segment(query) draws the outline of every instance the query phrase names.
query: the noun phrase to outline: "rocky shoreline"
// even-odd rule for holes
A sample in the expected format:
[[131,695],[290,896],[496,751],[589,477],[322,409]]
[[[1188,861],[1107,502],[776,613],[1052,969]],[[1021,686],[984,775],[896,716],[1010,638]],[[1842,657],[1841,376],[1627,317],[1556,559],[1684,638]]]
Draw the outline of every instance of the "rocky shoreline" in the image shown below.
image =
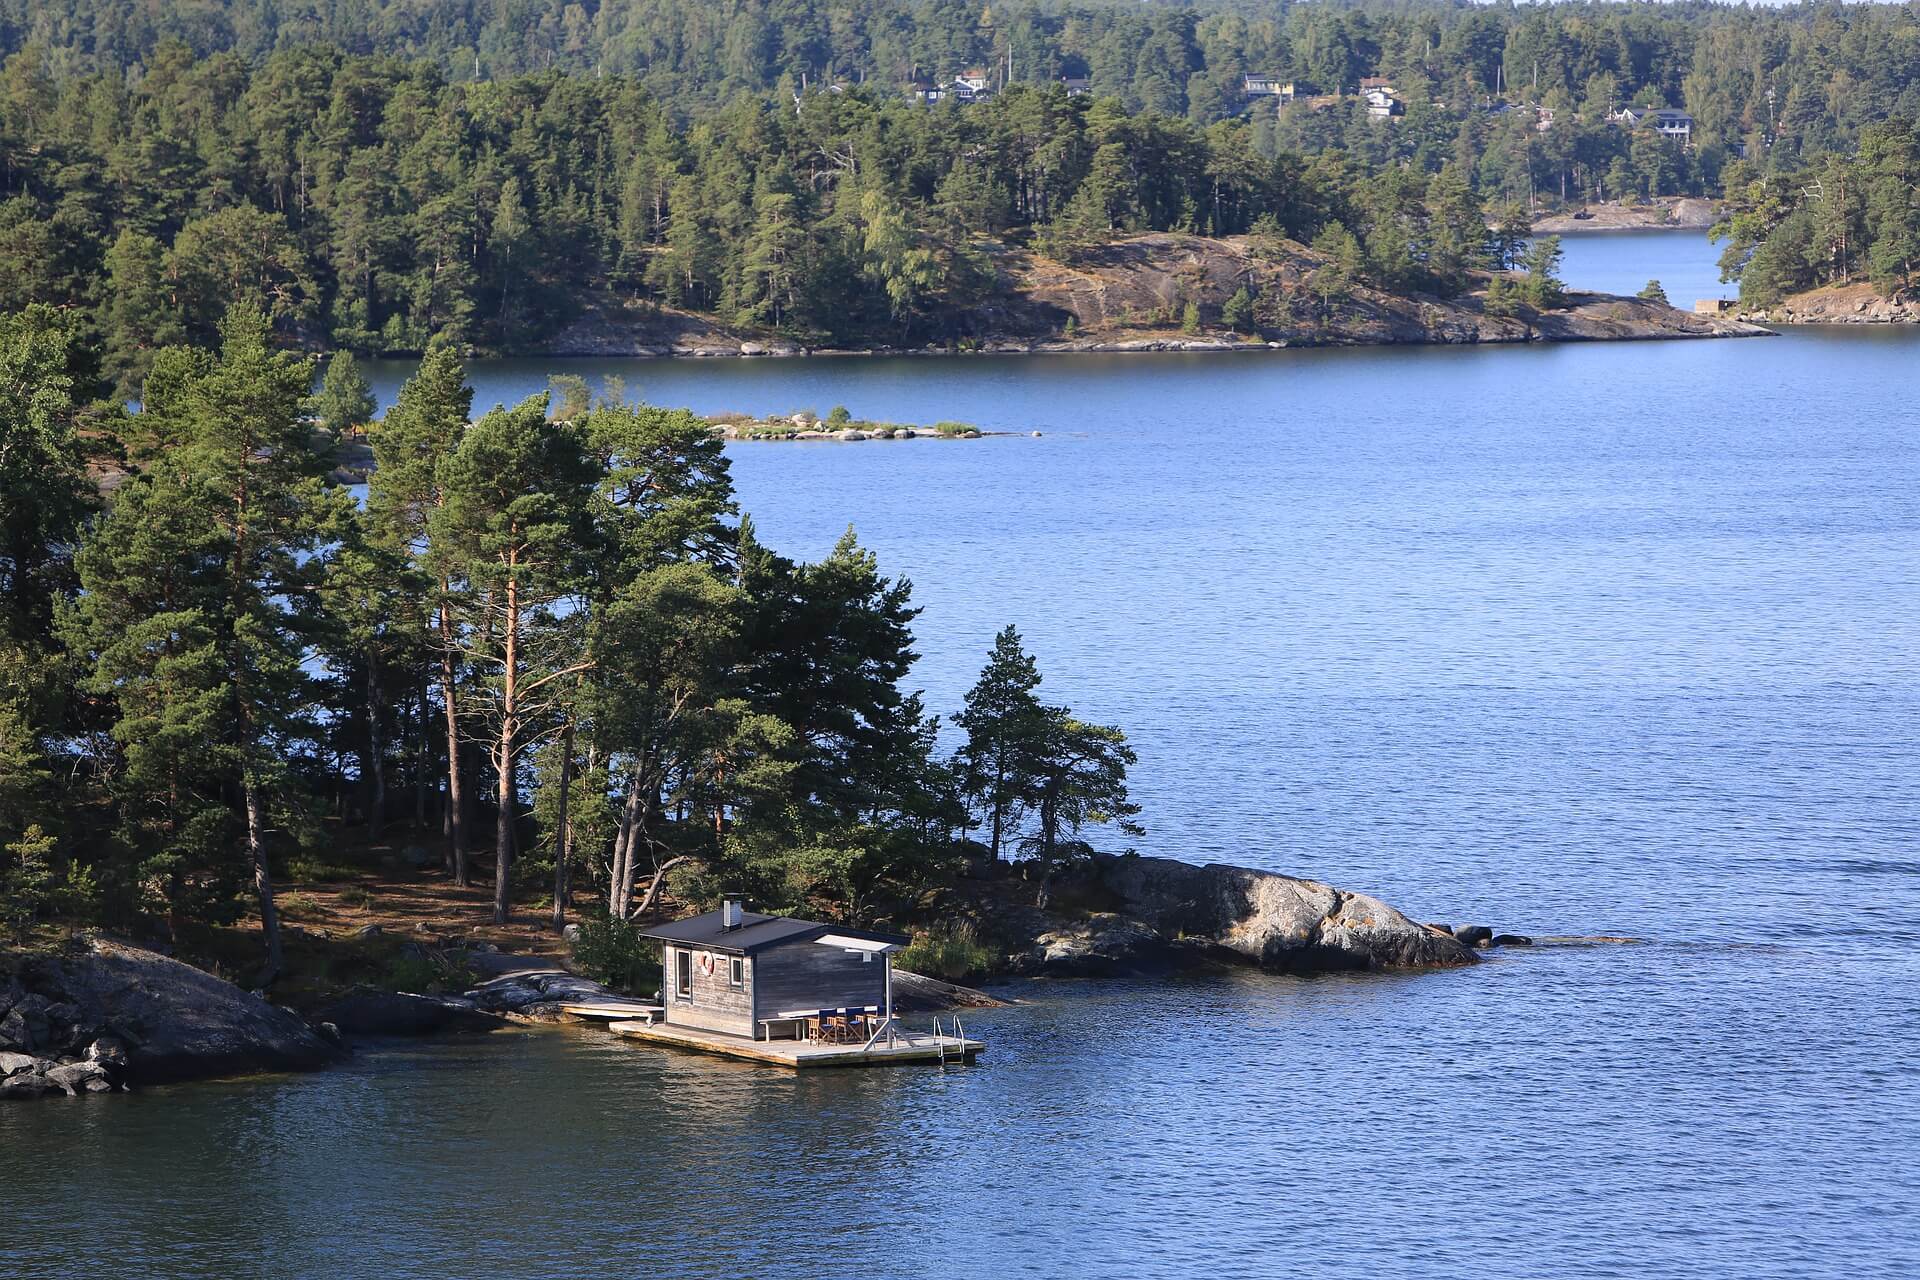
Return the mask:
[[[1015,966],[1016,971],[1039,976],[1143,975],[1204,966],[1252,967],[1295,975],[1469,966],[1495,937],[1492,929],[1417,923],[1380,899],[1315,881],[1224,864],[1195,865],[1171,859],[1131,856],[1096,859],[1088,886],[1116,909],[1069,921],[1036,921],[1033,944]],[[1517,935],[1501,935],[1511,945],[1528,941]]]
[[824,441],[857,442],[873,440],[973,440],[987,436],[1042,435],[1038,432],[987,431],[971,423],[950,421],[924,426],[854,419],[840,410],[825,420],[810,411],[764,418],[725,414],[708,416],[711,430],[719,438],[732,441]]
[[1868,283],[1833,286],[1790,296],[1772,307],[1751,309],[1737,314],[1740,321],[1757,324],[1852,325],[1887,325],[1920,324],[1920,296],[1885,297]]
[[1532,232],[1539,235],[1582,234],[1600,232],[1654,230],[1709,230],[1719,218],[1719,203],[1713,200],[1699,197],[1677,197],[1632,204],[1611,201],[1592,204],[1534,220]]
[[340,1058],[344,1047],[295,1013],[272,1005],[209,973],[153,951],[96,938],[65,954],[29,954],[0,974],[0,1099],[107,1091],[170,1081],[264,1072],[313,1070]]
[[[953,340],[909,345],[879,341],[847,347],[736,329],[701,314],[600,298],[585,300],[575,321],[531,354],[559,357],[707,358],[1190,352],[1257,352],[1303,347],[1511,343],[1759,336],[1765,328],[1616,295],[1575,292],[1563,307],[1516,315],[1488,314],[1483,291],[1449,298],[1417,293],[1396,294],[1353,283],[1331,303],[1315,296],[1313,282],[1326,261],[1305,245],[1243,237],[1210,238],[1169,232],[1139,235],[1108,244],[1069,264],[1003,245],[991,254],[998,285],[993,296],[951,314]],[[1221,323],[1231,300],[1242,291],[1266,301],[1257,323],[1243,333]],[[1199,321],[1197,329],[1180,323],[1189,306]]]
[[[110,1092],[156,1083],[263,1072],[316,1070],[341,1059],[355,1037],[484,1033],[512,1024],[577,1021],[564,1005],[628,999],[554,962],[476,949],[463,962],[482,981],[458,996],[356,988],[302,1016],[183,962],[141,947],[95,937],[58,952],[0,956],[0,1099]],[[1100,858],[1067,889],[1099,907],[1050,912],[1010,907],[995,912],[999,930],[1014,941],[997,976],[1035,978],[1142,976],[1236,967],[1299,975],[1467,967],[1489,946],[1528,946],[1533,940],[1489,929],[1418,923],[1378,898],[1315,881],[1222,864],[1197,865],[1132,856]],[[896,1008],[909,1014],[1005,1003],[983,991],[896,969]]]

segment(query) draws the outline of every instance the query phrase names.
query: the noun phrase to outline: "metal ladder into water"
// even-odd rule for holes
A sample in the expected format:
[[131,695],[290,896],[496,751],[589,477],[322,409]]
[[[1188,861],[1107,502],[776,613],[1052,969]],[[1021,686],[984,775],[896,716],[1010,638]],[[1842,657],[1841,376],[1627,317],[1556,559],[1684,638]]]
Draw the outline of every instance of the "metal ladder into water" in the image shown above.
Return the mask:
[[[944,1066],[946,1062],[946,1044],[941,1032],[940,1020],[937,1014],[933,1020],[933,1034],[936,1040],[936,1046],[940,1065]],[[965,1063],[965,1038],[963,1028],[956,1014],[952,1020],[955,1038],[958,1042],[957,1051],[963,1064]]]

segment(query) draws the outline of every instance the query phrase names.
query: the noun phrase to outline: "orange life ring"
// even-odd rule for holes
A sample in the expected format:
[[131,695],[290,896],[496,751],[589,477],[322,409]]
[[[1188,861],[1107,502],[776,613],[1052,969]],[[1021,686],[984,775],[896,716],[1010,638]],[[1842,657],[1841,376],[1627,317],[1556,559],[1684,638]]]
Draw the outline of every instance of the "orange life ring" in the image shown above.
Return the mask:
[[702,973],[709,976],[714,972],[715,964],[713,953],[709,952],[702,952],[700,959],[700,965]]

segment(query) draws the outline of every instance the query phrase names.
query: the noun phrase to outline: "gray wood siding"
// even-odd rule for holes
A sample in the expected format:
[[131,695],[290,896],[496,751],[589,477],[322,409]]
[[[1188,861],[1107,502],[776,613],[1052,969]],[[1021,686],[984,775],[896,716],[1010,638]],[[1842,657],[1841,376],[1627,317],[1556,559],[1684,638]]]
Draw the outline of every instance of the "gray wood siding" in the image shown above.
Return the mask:
[[[744,985],[734,988],[729,981],[731,955],[719,952],[706,952],[700,948],[669,945],[662,948],[664,984],[662,990],[666,1021],[749,1036],[755,1035],[753,1003],[755,960],[750,957],[744,960]],[[676,985],[677,953],[683,949],[691,954],[692,989],[689,997],[681,996]],[[712,954],[715,968],[711,974],[703,973],[700,958],[704,954]]]
[[785,1010],[807,1010],[885,1004],[885,961],[878,955],[869,960],[841,949],[806,940],[758,952],[755,1002],[761,1019]]

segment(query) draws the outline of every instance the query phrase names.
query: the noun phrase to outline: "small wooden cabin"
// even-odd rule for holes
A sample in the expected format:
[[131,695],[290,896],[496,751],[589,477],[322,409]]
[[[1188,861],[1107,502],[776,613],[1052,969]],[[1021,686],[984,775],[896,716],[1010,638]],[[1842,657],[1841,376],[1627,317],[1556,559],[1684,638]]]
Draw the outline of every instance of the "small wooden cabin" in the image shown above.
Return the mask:
[[909,941],[904,935],[861,930],[746,911],[743,899],[729,896],[719,909],[644,931],[662,944],[662,1021],[759,1040],[797,1034],[803,1024],[824,1014],[855,1013],[877,1020],[891,1021],[891,953]]

